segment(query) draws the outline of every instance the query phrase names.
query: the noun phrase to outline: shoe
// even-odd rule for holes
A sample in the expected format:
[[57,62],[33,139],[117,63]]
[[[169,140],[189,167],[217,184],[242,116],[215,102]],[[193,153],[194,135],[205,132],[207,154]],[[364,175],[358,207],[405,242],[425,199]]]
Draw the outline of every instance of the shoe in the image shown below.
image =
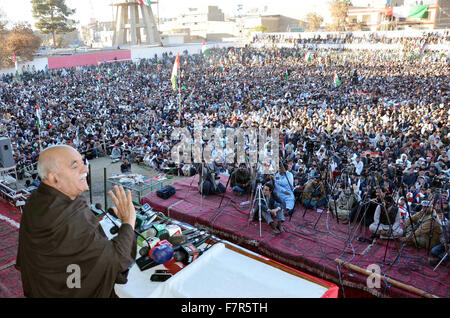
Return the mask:
[[274,222],[272,222],[269,224],[275,234],[279,234],[280,232],[275,225]]
[[281,233],[285,232],[285,231],[282,225],[283,222],[278,222],[277,227],[277,228],[280,232]]

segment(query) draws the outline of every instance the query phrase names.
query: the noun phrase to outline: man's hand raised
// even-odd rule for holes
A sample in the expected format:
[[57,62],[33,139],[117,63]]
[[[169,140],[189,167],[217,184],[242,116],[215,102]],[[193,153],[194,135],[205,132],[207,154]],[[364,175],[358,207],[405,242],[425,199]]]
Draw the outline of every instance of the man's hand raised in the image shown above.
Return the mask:
[[109,194],[116,207],[112,208],[114,212],[123,223],[127,223],[131,225],[134,231],[135,226],[136,216],[136,212],[133,204],[130,190],[124,191],[123,187],[115,185],[114,188],[115,194],[111,191],[109,191]]

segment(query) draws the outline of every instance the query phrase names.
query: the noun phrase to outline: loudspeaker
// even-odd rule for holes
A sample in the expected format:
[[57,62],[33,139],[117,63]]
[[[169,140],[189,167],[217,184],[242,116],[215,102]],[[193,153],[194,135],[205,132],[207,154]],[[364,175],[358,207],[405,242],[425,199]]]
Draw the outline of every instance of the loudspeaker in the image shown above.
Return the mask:
[[7,168],[15,166],[15,162],[13,158],[13,154],[11,142],[9,138],[4,137],[0,137],[0,167]]

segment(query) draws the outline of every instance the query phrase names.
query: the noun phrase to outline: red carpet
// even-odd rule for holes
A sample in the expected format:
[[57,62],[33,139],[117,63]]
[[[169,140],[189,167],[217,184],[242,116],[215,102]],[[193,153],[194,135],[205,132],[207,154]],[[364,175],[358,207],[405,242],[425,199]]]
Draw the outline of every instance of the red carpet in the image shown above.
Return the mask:
[[[320,213],[309,210],[303,219],[303,208],[299,206],[290,223],[288,218],[285,223],[286,233],[275,235],[266,223],[262,222],[262,237],[259,237],[259,222],[251,222],[248,227],[249,205],[240,207],[239,203],[247,200],[247,196],[236,197],[228,190],[219,209],[221,196],[210,196],[202,202],[197,191],[197,178],[190,187],[192,177],[176,184],[177,193],[167,200],[159,199],[154,192],[141,199],[145,202],[149,202],[155,210],[161,211],[178,220],[197,226],[206,228],[213,234],[236,243],[256,252],[320,278],[336,283],[340,288],[340,296],[351,297],[369,297],[373,296],[384,297],[419,297],[414,294],[389,285],[382,281],[380,289],[367,289],[366,284],[366,277],[345,268],[340,269],[340,278],[334,259],[338,257],[360,267],[365,268],[371,264],[378,264],[381,268],[381,274],[385,276],[426,291],[440,297],[450,297],[450,283],[448,265],[439,267],[434,273],[432,267],[428,265],[426,252],[422,250],[418,251],[413,247],[402,248],[400,255],[395,243],[390,242],[386,257],[387,264],[383,264],[386,241],[379,241],[363,255],[361,254],[369,245],[355,240],[344,249],[344,243],[348,238],[348,225],[338,224],[329,214],[327,230],[327,214],[323,214],[315,230],[313,227]],[[0,200],[0,216],[7,217],[10,221],[0,220],[0,297],[23,297],[20,274],[14,267],[18,243],[18,228],[10,222],[20,223],[20,211]],[[226,185],[226,178],[221,182]],[[340,280],[344,286],[343,290]],[[360,236],[358,231],[356,236]]]
[[[18,241],[18,229],[16,225],[10,224],[13,222],[20,223],[21,212],[15,208],[0,200],[0,298],[23,297],[22,286],[20,274],[14,267],[17,255]],[[1,217],[4,216],[12,221],[5,220]]]
[[[284,225],[286,233],[275,235],[267,224],[262,220],[262,237],[259,236],[259,222],[252,222],[248,225],[250,205],[240,206],[239,203],[251,199],[247,196],[235,197],[228,187],[220,209],[219,206],[222,196],[210,196],[202,201],[197,189],[197,176],[174,184],[178,192],[166,201],[151,193],[141,199],[141,203],[149,203],[155,210],[160,211],[180,221],[208,229],[210,233],[238,244],[256,252],[320,278],[336,283],[341,289],[341,295],[347,297],[368,297],[372,296],[383,297],[420,297],[414,294],[390,285],[384,279],[379,289],[369,289],[366,282],[367,277],[342,267],[339,271],[334,258],[339,258],[365,269],[371,264],[377,264],[381,270],[381,275],[415,287],[440,297],[450,297],[450,284],[448,265],[439,267],[436,271],[428,264],[426,250],[417,251],[415,247],[404,247],[401,251],[396,242],[390,241],[384,264],[386,241],[380,240],[367,250],[368,244],[357,241],[355,237],[362,236],[369,237],[368,228],[363,228],[361,233],[357,231],[351,243],[344,247],[349,237],[349,225],[337,224],[335,219],[324,212],[314,230],[314,225],[320,214],[309,209],[303,218],[304,209],[299,203],[290,223],[288,217]],[[225,186],[227,178],[222,176],[221,181]]]

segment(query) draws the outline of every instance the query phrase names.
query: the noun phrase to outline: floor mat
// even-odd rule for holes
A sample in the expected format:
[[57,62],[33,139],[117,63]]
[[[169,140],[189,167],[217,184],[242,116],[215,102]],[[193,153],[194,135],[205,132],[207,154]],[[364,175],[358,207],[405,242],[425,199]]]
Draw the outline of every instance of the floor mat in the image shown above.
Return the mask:
[[[450,282],[448,272],[448,264],[442,265],[434,272],[432,267],[428,263],[428,256],[426,251],[407,246],[401,246],[396,242],[390,241],[388,245],[386,240],[379,240],[372,245],[356,240],[357,237],[369,238],[370,234],[366,227],[354,228],[354,225],[343,225],[325,211],[319,213],[315,210],[306,210],[298,203],[292,218],[287,217],[284,227],[286,231],[280,234],[274,234],[268,225],[263,221],[249,221],[252,202],[243,206],[240,204],[251,199],[248,195],[237,197],[228,186],[225,195],[211,195],[203,199],[197,191],[198,177],[196,176],[173,184],[177,191],[173,196],[166,200],[159,198],[155,193],[151,193],[142,198],[141,203],[149,203],[155,210],[160,211],[180,221],[208,229],[213,234],[250,249],[256,252],[320,278],[330,281],[344,287],[355,289],[379,297],[420,297],[415,294],[389,284],[387,277],[440,297],[450,297]],[[367,288],[367,276],[335,264],[336,257],[366,270],[370,265],[378,267],[383,278],[379,288]],[[221,183],[227,185],[227,176],[221,176]]]
[[14,266],[16,261],[18,242],[18,234],[21,214],[19,210],[5,202],[0,200],[0,298],[13,297],[23,297],[22,286],[20,276],[20,272],[16,270]]

